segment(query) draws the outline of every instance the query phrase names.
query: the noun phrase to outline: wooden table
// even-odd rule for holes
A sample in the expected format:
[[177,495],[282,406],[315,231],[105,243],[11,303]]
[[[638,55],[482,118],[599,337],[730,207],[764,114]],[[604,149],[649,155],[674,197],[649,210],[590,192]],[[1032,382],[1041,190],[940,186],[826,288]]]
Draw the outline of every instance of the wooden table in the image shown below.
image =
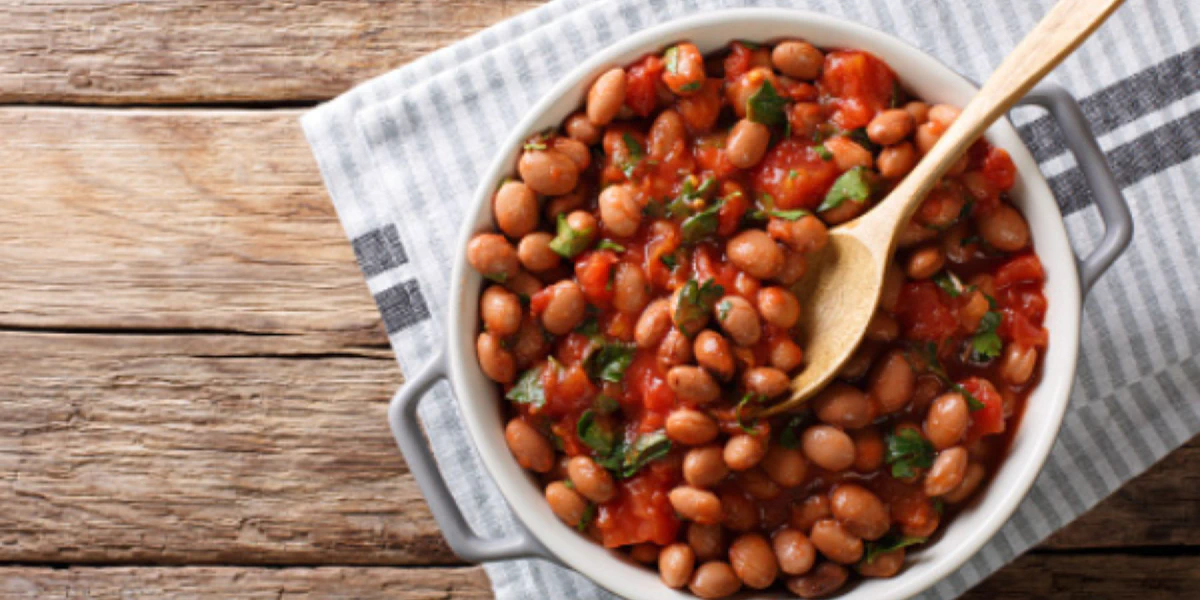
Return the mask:
[[[307,108],[360,82],[537,4],[534,0],[224,2],[17,1],[0,6],[0,300],[0,598],[305,597],[487,599],[490,587],[481,569],[464,565],[448,550],[383,423],[386,402],[402,378],[296,120]],[[1156,598],[1198,597],[1200,586],[1200,441],[1194,440],[1074,524],[982,585],[971,598],[1046,596]]]

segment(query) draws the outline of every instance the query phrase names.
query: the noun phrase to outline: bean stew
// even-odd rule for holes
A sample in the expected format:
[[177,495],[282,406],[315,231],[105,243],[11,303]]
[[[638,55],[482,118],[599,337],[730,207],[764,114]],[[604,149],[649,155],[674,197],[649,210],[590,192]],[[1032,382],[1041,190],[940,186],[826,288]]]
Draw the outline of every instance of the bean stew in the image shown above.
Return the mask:
[[913,98],[882,59],[855,49],[820,49],[798,39],[767,45],[739,41],[707,56],[687,41],[598,75],[582,108],[561,124],[527,139],[513,175],[499,186],[491,201],[498,232],[477,233],[466,250],[469,264],[489,280],[479,300],[482,326],[475,345],[482,372],[497,383],[509,417],[504,434],[514,458],[541,481],[550,510],[581,534],[658,570],[663,583],[708,599],[775,587],[807,599],[834,594],[858,578],[891,578],[981,487],[1002,459],[1026,398],[1038,381],[1048,339],[1042,269],[1024,216],[1008,201],[1016,170],[1005,150],[976,141],[928,196],[901,234],[877,312],[863,342],[838,378],[797,413],[761,419],[758,411],[788,394],[791,377],[804,368],[802,308],[791,288],[808,270],[807,256],[827,244],[827,228],[854,219],[882,198],[934,144],[959,114],[958,108]]

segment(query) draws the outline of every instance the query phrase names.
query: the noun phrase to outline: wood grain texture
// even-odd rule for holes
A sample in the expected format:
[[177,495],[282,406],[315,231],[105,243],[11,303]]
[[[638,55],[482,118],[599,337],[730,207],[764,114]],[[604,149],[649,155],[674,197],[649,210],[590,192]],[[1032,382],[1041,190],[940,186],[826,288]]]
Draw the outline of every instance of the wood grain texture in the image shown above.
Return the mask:
[[542,2],[535,0],[302,0],[284,3],[268,0],[225,2],[102,0],[15,0],[0,5],[0,103],[162,104],[167,103],[288,102],[326,100],[365,80],[399,66]]
[[1059,554],[1034,553],[1024,555],[986,580],[963,596],[961,600],[1020,600],[1052,598],[1123,600],[1177,600],[1196,597],[1196,592],[1200,587],[1200,557],[1192,555],[1168,556],[1151,556],[1119,553],[1105,554]]

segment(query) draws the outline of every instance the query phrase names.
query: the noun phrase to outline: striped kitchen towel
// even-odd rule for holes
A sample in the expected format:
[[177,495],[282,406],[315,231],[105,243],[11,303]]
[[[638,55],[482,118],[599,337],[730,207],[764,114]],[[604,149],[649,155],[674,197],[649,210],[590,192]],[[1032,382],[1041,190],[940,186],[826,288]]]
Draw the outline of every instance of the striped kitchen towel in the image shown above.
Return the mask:
[[[335,206],[381,312],[396,356],[405,374],[419,368],[442,341],[450,273],[460,221],[483,171],[522,114],[567,71],[601,48],[637,30],[683,15],[733,6],[786,6],[828,13],[884,30],[916,45],[968,77],[982,81],[1048,9],[1054,0],[1024,0],[1017,2],[834,0],[690,0],[555,0],[369,82],[306,115],[302,122]],[[1193,200],[1200,169],[1200,21],[1192,0],[1134,0],[1127,4],[1049,78],[1078,95],[1137,220],[1134,244],[1092,291],[1085,308],[1080,362],[1072,403],[1053,453],[1031,492],[1014,517],[977,556],[926,594],[930,598],[953,598],[1051,534],[1200,431],[1200,264],[1193,255],[1200,239],[1191,225],[1200,221],[1200,204]],[[481,533],[495,535],[515,530],[517,524],[471,449],[446,385],[422,405],[421,416],[436,455],[469,522]],[[1102,235],[1101,223],[1080,173],[1051,120],[1030,108],[1011,115],[1054,189],[1074,243],[1086,249]],[[516,561],[486,566],[499,599],[612,597],[578,575],[542,561]]]

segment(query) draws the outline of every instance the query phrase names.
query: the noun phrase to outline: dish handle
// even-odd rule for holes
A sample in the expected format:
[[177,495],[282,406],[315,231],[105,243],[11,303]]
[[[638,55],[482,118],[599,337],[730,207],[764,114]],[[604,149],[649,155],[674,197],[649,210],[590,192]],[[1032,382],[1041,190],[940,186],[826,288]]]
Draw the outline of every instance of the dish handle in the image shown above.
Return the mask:
[[472,530],[447,487],[431,451],[426,444],[417,413],[418,405],[437,381],[447,378],[446,356],[444,348],[396,393],[389,406],[388,419],[393,435],[449,546],[462,559],[474,563],[548,556],[541,545],[521,524],[516,534],[494,539],[482,538]]
[[1099,145],[1076,99],[1061,86],[1043,83],[1026,95],[1020,104],[1031,104],[1044,107],[1057,122],[1063,134],[1067,147],[1075,158],[1100,212],[1105,228],[1105,235],[1086,257],[1078,260],[1082,296],[1086,296],[1094,284],[1129,245],[1133,231],[1132,215]]

